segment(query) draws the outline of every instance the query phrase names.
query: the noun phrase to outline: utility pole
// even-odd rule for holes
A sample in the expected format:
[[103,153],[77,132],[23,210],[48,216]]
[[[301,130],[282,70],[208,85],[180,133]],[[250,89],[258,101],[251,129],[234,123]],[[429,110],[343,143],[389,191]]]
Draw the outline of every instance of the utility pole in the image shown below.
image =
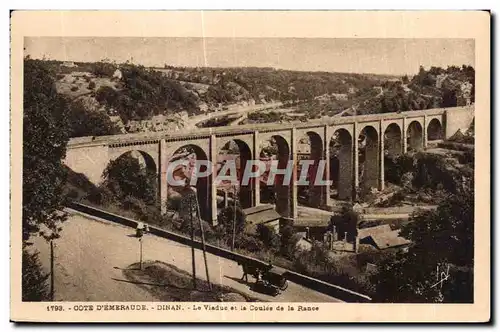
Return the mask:
[[54,284],[54,271],[55,273],[54,264],[54,244],[52,239],[50,242],[50,272],[51,270],[50,277],[50,295],[51,301],[54,301],[55,299]]
[[195,193],[195,200],[197,208],[197,213],[199,221],[200,227],[201,236],[202,244],[202,250],[204,259],[206,275],[207,280],[210,292],[212,289],[212,285],[210,281],[208,266],[207,261],[206,250],[204,233],[203,224],[201,216],[197,193],[196,195]]
[[236,224],[236,217],[237,211],[236,213],[237,208],[236,201],[236,186],[234,186],[233,201],[234,208],[233,223],[233,229],[232,240],[232,244],[231,248],[233,252],[235,248],[235,242]]
[[193,216],[192,201],[190,196],[188,200],[189,204],[190,221],[191,233],[191,244],[192,264],[192,270],[193,288],[196,289],[196,271],[195,258],[194,237],[194,227]]
[[140,269],[142,272],[143,268],[143,251],[142,238],[143,237],[139,238],[140,250]]

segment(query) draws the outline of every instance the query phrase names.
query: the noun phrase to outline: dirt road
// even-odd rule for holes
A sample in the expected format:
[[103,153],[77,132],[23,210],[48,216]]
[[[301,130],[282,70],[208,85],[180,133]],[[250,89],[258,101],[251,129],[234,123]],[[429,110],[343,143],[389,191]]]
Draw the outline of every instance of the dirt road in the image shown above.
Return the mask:
[[274,103],[252,105],[248,106],[231,107],[230,109],[203,114],[194,116],[189,118],[186,123],[185,128],[190,129],[197,129],[196,125],[200,123],[208,120],[214,118],[221,117],[229,115],[238,115],[242,116],[246,115],[251,112],[262,110],[269,108],[280,107],[283,105],[282,102],[272,102]]
[[[137,238],[133,237],[134,229],[108,222],[94,220],[77,214],[72,214],[64,224],[61,238],[57,240],[55,248],[55,300],[74,301],[159,301],[148,290],[126,280],[122,270],[139,260],[139,243]],[[339,300],[293,283],[281,295],[274,297],[251,291],[249,285],[239,280],[242,274],[241,268],[237,263],[211,254],[207,254],[211,282],[229,286],[253,297],[265,301],[292,302],[340,302]],[[178,243],[148,234],[144,236],[143,246],[144,260],[157,260],[172,264],[185,271],[191,272],[191,248]],[[49,246],[43,239],[37,238],[33,240],[36,248],[41,252],[40,258],[47,269],[49,265]],[[205,279],[202,251],[196,251],[196,268],[201,279]]]

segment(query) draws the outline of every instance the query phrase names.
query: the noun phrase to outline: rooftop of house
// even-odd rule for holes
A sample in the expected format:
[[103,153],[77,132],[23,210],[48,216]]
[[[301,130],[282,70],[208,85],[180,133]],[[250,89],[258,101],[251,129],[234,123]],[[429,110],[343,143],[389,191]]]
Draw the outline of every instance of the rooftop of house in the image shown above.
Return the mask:
[[391,227],[387,224],[383,224],[385,225],[381,225],[373,227],[363,228],[358,230],[358,237],[361,239],[376,234],[384,233],[393,231],[391,229]]
[[379,249],[384,249],[402,246],[407,245],[411,243],[411,241],[399,236],[400,230],[396,230],[377,234],[373,234],[369,236],[375,245]]
[[267,223],[275,220],[279,220],[282,216],[277,212],[276,212],[273,205],[268,204],[266,205],[262,205],[248,208],[243,210],[246,216],[247,222],[254,224]]

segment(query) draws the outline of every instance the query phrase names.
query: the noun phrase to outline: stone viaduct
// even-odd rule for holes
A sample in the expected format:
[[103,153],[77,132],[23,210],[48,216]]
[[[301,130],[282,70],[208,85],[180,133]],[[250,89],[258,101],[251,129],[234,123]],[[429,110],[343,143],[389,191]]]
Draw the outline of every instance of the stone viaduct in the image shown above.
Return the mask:
[[[86,175],[93,183],[98,184],[102,179],[102,173],[110,161],[132,151],[137,151],[143,156],[147,166],[157,172],[159,186],[158,193],[163,213],[166,209],[168,192],[166,174],[167,166],[175,152],[184,147],[188,147],[196,153],[197,158],[211,161],[214,166],[221,148],[233,140],[239,147],[241,161],[259,158],[263,142],[274,139],[278,147],[278,168],[284,168],[290,159],[297,163],[297,149],[299,138],[309,137],[311,159],[315,161],[326,160],[324,179],[330,179],[330,155],[335,154],[338,160],[336,185],[339,199],[348,199],[354,196],[358,187],[384,189],[384,155],[397,155],[408,151],[425,149],[430,141],[448,138],[458,130],[466,131],[475,116],[473,106],[463,107],[356,116],[324,118],[303,123],[246,125],[198,129],[194,131],[162,132],[75,138],[69,141],[65,164],[74,171]],[[217,215],[217,188],[212,184],[214,175],[198,182],[197,189],[201,212],[205,220],[216,223]],[[275,183],[276,209],[283,216],[297,217],[297,196],[296,173],[291,184],[287,186]],[[245,187],[240,188],[240,198],[244,207],[260,205],[260,181],[252,181]],[[330,186],[323,186],[311,189],[316,207],[327,207],[330,202]]]

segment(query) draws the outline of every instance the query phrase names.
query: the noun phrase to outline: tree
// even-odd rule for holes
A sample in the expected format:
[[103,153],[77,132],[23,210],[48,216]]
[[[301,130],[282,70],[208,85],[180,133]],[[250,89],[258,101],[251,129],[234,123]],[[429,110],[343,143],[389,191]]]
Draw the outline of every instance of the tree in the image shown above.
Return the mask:
[[38,252],[28,252],[27,248],[23,248],[22,255],[22,301],[47,301],[51,300],[49,297],[49,291],[47,285],[48,274],[43,274]]
[[344,238],[346,232],[348,241],[353,241],[357,235],[357,228],[360,217],[358,212],[354,211],[352,206],[343,206],[340,214],[332,216],[330,222],[330,229],[333,229],[333,226],[335,226],[340,239]]
[[119,95],[117,91],[111,87],[109,86],[102,86],[96,91],[96,95],[95,97],[98,102],[103,103],[108,106],[111,107],[115,106],[116,102],[117,99]]
[[280,229],[280,242],[281,246],[280,250],[282,255],[288,258],[293,258],[298,240],[299,240],[296,235],[296,232],[293,226],[293,222],[286,222]]
[[262,241],[267,248],[272,249],[279,249],[280,247],[280,240],[278,235],[274,229],[274,228],[265,225],[261,223],[262,224],[258,224],[257,229],[257,234],[258,238]]
[[102,186],[108,188],[116,199],[123,200],[128,196],[133,197],[142,201],[146,204],[154,204],[156,201],[156,192],[157,188],[156,183],[157,176],[155,171],[148,167],[142,167],[138,159],[129,154],[127,154],[117,159],[110,162],[103,173],[104,181]]
[[36,233],[40,230],[40,225],[44,224],[50,231],[46,239],[58,237],[59,228],[58,224],[65,219],[62,209],[63,198],[62,191],[65,180],[66,174],[62,161],[66,153],[66,147],[69,137],[69,125],[67,115],[68,104],[65,98],[58,94],[55,88],[55,75],[47,64],[40,60],[24,59],[24,105],[23,128],[23,196],[22,205],[23,239],[27,240],[31,234]]
[[105,60],[101,60],[103,61],[98,62],[93,65],[92,71],[95,76],[100,77],[111,77],[114,73],[116,69],[116,65]]
[[239,242],[241,236],[244,232],[246,221],[246,216],[238,201],[236,207],[234,204],[230,204],[229,206],[222,209],[218,216],[218,220],[217,231],[227,244],[230,245],[232,244],[233,232],[236,236],[235,243]]
[[[412,218],[412,222],[402,228],[400,235],[412,241],[412,245],[406,253],[399,253],[395,259],[391,259],[379,264],[379,272],[372,278],[377,287],[378,300],[388,302],[473,302],[474,210],[474,199],[472,179],[468,179],[459,192],[452,194],[434,210],[417,213]],[[440,277],[440,272],[444,270],[449,271],[450,277],[441,286],[436,284]]]
[[423,153],[419,153],[415,155],[414,174],[412,184],[415,188],[422,189],[430,189],[434,190],[445,189],[450,192],[454,193],[461,188],[459,188],[461,179],[460,170],[456,170],[453,166],[453,162],[442,158],[436,155]]
[[414,161],[413,157],[407,154],[392,156],[384,156],[385,175],[385,179],[390,182],[398,185],[402,184],[403,175],[407,173],[411,173],[414,169]]
[[388,104],[387,100],[385,96],[383,96],[380,100],[380,112],[382,113],[386,113],[391,112],[391,111]]
[[401,235],[415,243],[433,249],[434,256],[438,256],[438,259],[447,261],[453,264],[461,266],[472,266],[473,257],[474,239],[473,229],[474,221],[474,196],[472,179],[464,179],[463,184],[456,193],[452,193],[449,198],[442,202],[436,210],[432,210],[419,213],[412,217],[413,222],[402,229]]
[[46,282],[48,276],[43,273],[37,252],[28,252],[27,241],[32,235],[40,232],[40,226],[44,225],[47,229],[40,233],[47,240],[59,237],[60,223],[65,220],[65,215],[62,211],[63,205],[63,187],[66,176],[66,172],[61,161],[65,156],[69,130],[66,111],[68,102],[61,96],[57,94],[55,87],[55,76],[48,64],[38,60],[33,60],[28,57],[24,59],[23,149],[22,218],[23,253],[22,258],[22,301],[44,301],[49,300]]
[[400,110],[404,112],[409,111],[410,109],[410,105],[408,101],[408,99],[403,96],[401,100],[401,108]]
[[100,112],[94,112],[86,110],[84,105],[80,101],[76,101],[70,104],[69,111],[70,133],[70,137],[95,136],[119,134],[119,128],[113,123],[111,121],[107,115]]
[[456,107],[457,105],[457,93],[456,89],[452,89],[446,88],[444,90],[443,88],[441,108],[442,107]]

